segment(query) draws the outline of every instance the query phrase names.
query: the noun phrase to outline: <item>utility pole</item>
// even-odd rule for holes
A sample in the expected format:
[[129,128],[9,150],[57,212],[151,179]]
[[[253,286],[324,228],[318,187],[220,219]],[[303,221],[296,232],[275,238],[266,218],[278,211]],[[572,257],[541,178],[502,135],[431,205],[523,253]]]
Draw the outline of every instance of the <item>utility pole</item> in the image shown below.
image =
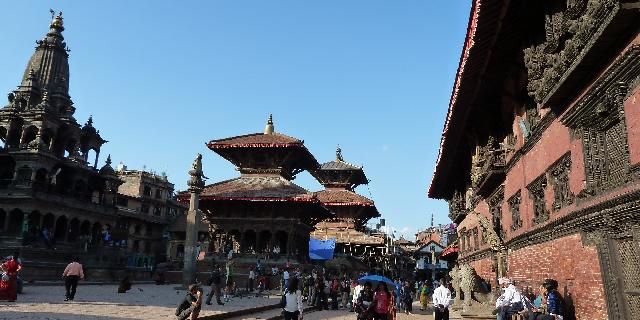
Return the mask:
[[204,188],[204,181],[205,177],[202,170],[202,155],[198,154],[192,165],[192,168],[189,172],[190,178],[187,183],[190,196],[190,205],[186,220],[186,233],[184,258],[183,277],[182,281],[184,286],[187,287],[191,284],[195,283],[196,279],[196,258],[199,252],[195,252],[200,219],[199,208],[199,196]]

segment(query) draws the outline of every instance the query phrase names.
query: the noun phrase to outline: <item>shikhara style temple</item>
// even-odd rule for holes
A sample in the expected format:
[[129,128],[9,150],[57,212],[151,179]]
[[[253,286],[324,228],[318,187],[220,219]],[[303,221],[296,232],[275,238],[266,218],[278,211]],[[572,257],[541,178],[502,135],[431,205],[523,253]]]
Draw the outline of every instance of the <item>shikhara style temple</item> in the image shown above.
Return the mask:
[[304,141],[275,132],[272,118],[270,117],[263,133],[257,133],[210,141],[207,145],[209,149],[215,152],[236,166],[240,173],[239,177],[205,186],[200,196],[200,208],[210,225],[212,251],[226,251],[232,247],[235,252],[250,253],[260,253],[273,252],[274,247],[279,255],[284,255],[297,260],[304,260],[308,253],[309,235],[316,223],[332,215],[313,193],[291,182],[296,175],[305,170],[312,171],[319,167],[318,162],[305,146]]
[[316,230],[310,235],[315,238],[325,240],[331,238],[336,238],[336,253],[360,257],[366,260],[373,257],[380,258],[384,254],[385,242],[385,237],[372,235],[366,232],[366,223],[372,218],[380,217],[380,215],[373,201],[356,193],[355,188],[369,182],[362,168],[344,161],[341,150],[339,147],[336,152],[336,160],[321,164],[319,169],[312,172],[313,176],[323,185],[325,189],[316,193],[317,197],[334,215],[316,225]]
[[[462,308],[467,313],[482,313],[484,306],[477,301],[490,303],[492,294],[480,291],[479,283],[485,281],[496,289],[496,277],[511,277],[519,287],[538,287],[545,278],[557,279],[566,302],[565,319],[640,319],[640,86],[640,1],[593,0],[515,1],[473,0],[466,37],[443,131],[441,145],[429,197],[448,200],[451,219],[457,224],[459,255],[452,275],[457,289],[465,293]],[[476,300],[469,299],[472,291]]]
[[[36,41],[35,51],[29,60],[18,88],[8,95],[8,102],[0,111],[0,256],[5,257],[20,249],[23,261],[30,266],[20,274],[25,281],[58,279],[70,257],[77,255],[88,268],[86,275],[94,280],[113,280],[126,272],[133,279],[148,279],[148,272],[138,273],[136,268],[151,264],[165,255],[163,230],[184,208],[174,202],[173,187],[164,177],[162,187],[139,179],[133,188],[127,183],[123,184],[127,178],[112,168],[110,155],[103,166],[98,166],[101,148],[107,142],[95,127],[91,116],[83,126],[74,117],[76,109],[69,93],[69,53],[63,34],[65,28],[61,13],[52,17],[48,33],[40,40]],[[49,246],[43,242],[44,233],[49,235]],[[131,189],[128,193],[120,187]]]

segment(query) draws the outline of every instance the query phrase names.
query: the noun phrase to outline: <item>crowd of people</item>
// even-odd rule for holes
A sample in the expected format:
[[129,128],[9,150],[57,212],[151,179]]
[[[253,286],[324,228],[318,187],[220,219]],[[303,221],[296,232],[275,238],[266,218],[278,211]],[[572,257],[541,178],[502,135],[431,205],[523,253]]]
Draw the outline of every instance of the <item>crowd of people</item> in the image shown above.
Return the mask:
[[531,320],[563,320],[565,315],[566,309],[563,297],[558,291],[558,282],[553,279],[545,279],[540,287],[534,292],[528,288],[521,292],[515,285],[511,279],[501,277],[498,281],[503,291],[499,298],[497,299],[495,312],[498,320],[510,320],[513,315],[520,314],[524,319]]
[[[456,292],[443,277],[438,283],[423,281],[413,282],[399,279],[373,282],[359,280],[368,274],[352,275],[328,272],[323,268],[316,267],[309,272],[304,272],[288,263],[282,267],[265,268],[259,260],[249,271],[244,293],[237,288],[233,272],[234,263],[231,258],[225,265],[214,265],[207,281],[210,291],[205,300],[204,292],[198,283],[190,286],[186,295],[176,310],[177,319],[197,319],[203,302],[210,306],[214,296],[218,305],[223,305],[236,295],[253,294],[259,295],[266,290],[279,289],[282,297],[281,305],[286,319],[301,319],[305,304],[320,310],[344,310],[355,313],[358,320],[394,320],[398,311],[411,315],[413,302],[418,300],[421,311],[432,309],[436,320],[444,320],[449,318],[449,309],[456,297]],[[529,287],[519,290],[511,279],[501,278],[497,280],[501,288],[500,295],[497,299],[494,312],[497,320],[510,320],[516,314],[527,320],[563,320],[566,310],[563,299],[558,290],[558,282],[553,279],[545,279],[540,287],[533,291]],[[18,274],[22,268],[20,256],[17,251],[0,264],[2,276],[0,283],[0,301],[16,301],[19,289]],[[75,257],[67,266],[62,274],[65,285],[65,301],[74,301],[78,282],[84,278],[83,267]],[[131,283],[121,284],[117,292],[125,292],[131,288]],[[274,277],[279,280],[275,287],[271,288]]]

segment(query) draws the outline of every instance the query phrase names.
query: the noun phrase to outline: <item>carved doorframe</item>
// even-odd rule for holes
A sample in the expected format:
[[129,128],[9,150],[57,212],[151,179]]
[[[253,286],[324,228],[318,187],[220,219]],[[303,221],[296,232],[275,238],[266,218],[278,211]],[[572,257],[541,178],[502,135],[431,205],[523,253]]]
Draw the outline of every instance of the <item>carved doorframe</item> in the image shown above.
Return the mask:
[[586,235],[588,241],[596,245],[598,253],[609,320],[618,320],[635,319],[640,317],[640,225],[632,225],[620,230],[606,230],[594,231]]

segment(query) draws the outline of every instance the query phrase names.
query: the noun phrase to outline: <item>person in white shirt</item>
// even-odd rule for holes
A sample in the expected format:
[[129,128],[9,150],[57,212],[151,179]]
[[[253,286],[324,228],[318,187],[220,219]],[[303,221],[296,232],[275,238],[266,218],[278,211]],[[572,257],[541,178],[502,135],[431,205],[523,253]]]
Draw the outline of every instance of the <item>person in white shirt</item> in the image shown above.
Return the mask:
[[254,290],[254,283],[256,276],[254,269],[251,269],[249,272],[248,281],[248,285],[247,287],[248,291],[253,292]]
[[[353,291],[352,302],[352,306],[355,306],[356,305],[361,292],[363,290],[364,286],[360,284],[358,284],[354,287]],[[355,307],[351,307],[353,308]]]
[[434,290],[432,297],[434,306],[434,314],[435,320],[449,320],[449,312],[448,308],[451,303],[451,292],[446,286],[444,278],[440,278],[440,286]]
[[497,315],[497,320],[504,320],[511,319],[512,314],[513,315],[524,309],[523,303],[522,296],[518,291],[513,283],[511,279],[505,278],[498,279],[499,285],[501,285],[504,291],[501,296],[497,299],[496,303]]
[[289,282],[290,277],[288,269],[285,269],[283,273],[283,288],[288,288]]
[[286,302],[284,308],[284,320],[303,320],[303,312],[302,295],[301,290],[298,289],[298,278],[292,278],[287,288],[284,293],[284,297]]

